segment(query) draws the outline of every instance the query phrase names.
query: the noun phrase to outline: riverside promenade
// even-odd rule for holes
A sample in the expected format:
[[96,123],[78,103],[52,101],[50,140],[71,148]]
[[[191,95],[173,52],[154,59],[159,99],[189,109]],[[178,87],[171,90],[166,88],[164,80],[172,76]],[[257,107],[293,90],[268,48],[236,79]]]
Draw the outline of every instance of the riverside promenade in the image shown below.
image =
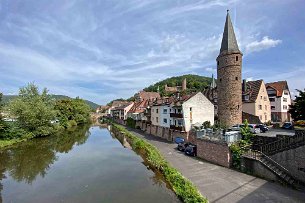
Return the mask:
[[265,180],[230,169],[220,166],[195,158],[186,156],[182,153],[175,149],[177,144],[172,143],[151,135],[146,134],[139,130],[126,128],[137,136],[144,139],[158,148],[162,154],[171,165],[177,169],[187,178],[192,181],[204,196],[208,198],[209,202],[228,202],[252,202],[254,203],[261,202],[305,202],[305,193],[300,192],[280,185],[276,183],[269,182]]

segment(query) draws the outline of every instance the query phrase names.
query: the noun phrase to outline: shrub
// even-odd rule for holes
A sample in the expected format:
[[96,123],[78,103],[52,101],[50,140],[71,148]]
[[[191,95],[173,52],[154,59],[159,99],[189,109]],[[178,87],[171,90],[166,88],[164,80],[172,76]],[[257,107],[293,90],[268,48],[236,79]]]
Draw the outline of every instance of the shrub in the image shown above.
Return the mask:
[[136,124],[136,121],[129,117],[128,116],[126,123],[127,126],[131,128],[135,128]]
[[211,128],[211,124],[210,121],[205,121],[203,124],[203,126],[205,129],[210,128]]

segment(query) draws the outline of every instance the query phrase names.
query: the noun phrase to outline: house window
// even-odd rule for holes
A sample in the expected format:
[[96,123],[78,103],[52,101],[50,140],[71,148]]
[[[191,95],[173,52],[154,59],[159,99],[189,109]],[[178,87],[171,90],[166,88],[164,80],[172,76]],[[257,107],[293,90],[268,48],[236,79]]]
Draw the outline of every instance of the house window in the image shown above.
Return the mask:
[[180,120],[178,120],[178,126],[182,126],[182,121]]
[[283,98],[283,102],[287,102],[287,98]]
[[267,101],[267,97],[265,95],[264,97],[264,101]]
[[236,61],[238,61],[238,56],[236,56]]
[[285,90],[284,95],[288,95],[288,92],[286,91]]
[[177,112],[180,113],[181,113],[181,109],[178,109]]
[[263,96],[259,96],[261,97],[262,100],[263,98]]
[[190,107],[190,112],[192,112],[192,107]]
[[258,105],[258,109],[261,110],[262,110],[262,105]]
[[166,114],[167,114],[167,109],[163,109],[163,113]]
[[271,110],[275,110],[275,106],[271,106]]
[[275,102],[275,98],[269,98],[270,102]]
[[260,120],[262,120],[262,115],[259,116]]
[[156,113],[158,113],[158,109],[156,109]]
[[267,110],[267,105],[265,105],[265,110]]
[[265,115],[265,121],[267,121],[267,115]]
[[164,118],[163,121],[165,123],[167,123],[167,119]]
[[158,117],[156,117],[156,121],[158,124]]
[[287,105],[283,105],[283,109],[286,110],[288,109],[288,106]]

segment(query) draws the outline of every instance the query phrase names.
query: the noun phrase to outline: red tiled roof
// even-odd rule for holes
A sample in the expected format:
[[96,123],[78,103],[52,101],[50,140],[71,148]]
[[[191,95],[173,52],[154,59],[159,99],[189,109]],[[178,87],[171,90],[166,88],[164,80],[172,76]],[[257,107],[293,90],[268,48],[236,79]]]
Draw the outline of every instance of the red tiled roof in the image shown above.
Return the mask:
[[270,87],[276,90],[276,96],[281,97],[283,93],[284,90],[289,90],[288,86],[287,81],[279,81],[277,82],[267,83],[266,86],[266,88]]
[[149,101],[148,100],[144,100],[140,102],[136,102],[133,106],[129,111],[128,113],[140,113],[144,112],[147,107],[148,107],[149,103]]
[[140,91],[137,96],[142,100],[152,100],[156,98],[160,98],[160,94],[156,92],[152,92]]

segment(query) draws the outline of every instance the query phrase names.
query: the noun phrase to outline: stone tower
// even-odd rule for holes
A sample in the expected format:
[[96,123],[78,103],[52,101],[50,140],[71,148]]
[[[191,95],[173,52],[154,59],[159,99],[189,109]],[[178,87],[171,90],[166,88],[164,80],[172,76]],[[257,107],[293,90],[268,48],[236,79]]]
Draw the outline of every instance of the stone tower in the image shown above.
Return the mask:
[[184,78],[182,82],[182,91],[183,91],[187,89],[187,85],[186,78]]
[[242,123],[242,73],[242,54],[238,46],[233,27],[228,10],[225,23],[221,47],[219,55],[216,60],[217,62],[217,84],[218,96],[217,100],[218,104],[218,116],[220,123],[228,127],[233,125]]

